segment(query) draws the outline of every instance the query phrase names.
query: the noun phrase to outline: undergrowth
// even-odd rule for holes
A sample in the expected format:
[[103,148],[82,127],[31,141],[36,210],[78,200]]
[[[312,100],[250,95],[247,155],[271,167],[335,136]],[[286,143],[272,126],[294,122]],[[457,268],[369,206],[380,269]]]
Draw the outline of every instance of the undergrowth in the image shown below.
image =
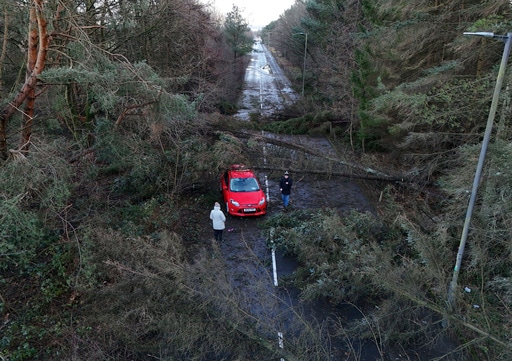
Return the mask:
[[[378,343],[382,345],[398,344],[408,347],[429,349],[438,342],[450,344],[453,334],[441,326],[446,313],[445,303],[447,286],[449,281],[453,239],[444,223],[440,223],[429,230],[418,228],[416,220],[412,221],[413,211],[404,212],[404,204],[395,203],[389,192],[384,198],[387,209],[385,217],[377,218],[373,214],[354,212],[341,215],[337,210],[299,211],[280,214],[265,221],[265,226],[273,236],[271,245],[280,248],[288,255],[297,259],[299,265],[291,280],[301,291],[301,298],[306,301],[327,299],[334,304],[364,304],[368,306],[367,322],[355,324],[351,331],[353,337],[368,338],[375,341],[375,330],[379,330]],[[491,321],[502,310],[503,300],[493,299],[472,288],[459,302],[459,306],[465,309],[468,316],[475,320],[484,317]],[[464,323],[455,322],[455,330],[468,339],[474,330],[466,327]],[[469,273],[462,282],[469,284],[471,278],[479,275]],[[481,349],[477,347],[468,353],[480,354]],[[480,312],[482,305],[487,305],[485,315]],[[456,357],[467,357],[465,350]]]

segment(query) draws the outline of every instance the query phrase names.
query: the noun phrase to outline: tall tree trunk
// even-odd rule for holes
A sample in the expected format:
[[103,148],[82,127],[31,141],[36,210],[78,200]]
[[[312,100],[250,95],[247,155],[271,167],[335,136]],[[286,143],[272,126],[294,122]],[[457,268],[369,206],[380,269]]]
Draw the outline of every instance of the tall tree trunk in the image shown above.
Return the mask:
[[[38,53],[38,22],[35,8],[33,5],[30,9],[28,40],[28,43],[26,78],[28,78],[34,71]],[[28,89],[26,98],[25,107],[23,114],[23,118],[20,143],[20,151],[28,151],[32,125],[32,121],[34,113],[35,91],[35,86]]]
[[[46,20],[43,15],[43,0],[33,0],[31,4],[30,13],[29,40],[27,76],[21,89],[11,102],[4,108],[0,114],[0,159],[7,159],[8,154],[7,143],[7,127],[9,119],[17,112],[22,104],[27,100],[26,109],[32,113],[24,116],[24,122],[22,132],[22,148],[28,151],[28,140],[30,139],[35,95],[35,90],[38,75],[43,71],[45,64],[49,41],[49,37],[47,33],[47,25]],[[32,28],[38,26],[33,39]]]
[[0,56],[0,96],[3,92],[3,84],[2,80],[3,74],[3,65],[5,61],[6,56],[7,46],[9,35],[8,27],[9,25],[9,16],[7,8],[7,6],[4,6],[4,34],[2,44],[2,52]]

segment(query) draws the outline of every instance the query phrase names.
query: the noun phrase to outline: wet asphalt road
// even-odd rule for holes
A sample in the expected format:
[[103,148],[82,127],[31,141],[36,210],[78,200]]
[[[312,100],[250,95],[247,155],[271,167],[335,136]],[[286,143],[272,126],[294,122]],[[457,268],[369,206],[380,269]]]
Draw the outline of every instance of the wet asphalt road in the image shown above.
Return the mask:
[[[249,217],[245,218],[228,216],[223,242],[216,245],[211,229],[205,229],[202,236],[205,247],[213,251],[223,268],[222,277],[227,279],[232,294],[236,299],[233,306],[244,321],[252,324],[259,336],[274,342],[274,347],[289,350],[295,360],[340,360],[379,361],[384,359],[376,344],[345,338],[335,330],[328,331],[326,325],[365,319],[353,305],[346,305],[333,309],[327,302],[319,301],[307,304],[300,300],[299,291],[283,282],[296,268],[295,260],[287,257],[278,251],[273,253],[269,241],[271,234],[260,227],[262,221],[283,211],[278,185],[279,173],[267,174],[258,172],[261,183],[265,187],[265,175],[268,181],[269,206],[267,215],[259,218]],[[373,207],[355,181],[344,177],[331,175],[327,170],[323,176],[292,171],[300,169],[325,169],[339,165],[312,158],[310,154],[301,154],[295,149],[285,149],[267,144],[252,163],[270,169],[290,169],[294,182],[290,203],[290,209],[314,209],[329,208],[336,209],[342,214],[351,210],[375,212]],[[252,112],[267,116],[282,108],[285,103],[295,101],[299,97],[291,88],[288,81],[271,55],[261,43],[257,42],[253,49],[251,63],[247,69],[243,94],[239,102],[240,110],[235,116],[242,121],[248,121]],[[298,136],[268,135],[306,147],[310,147],[330,157],[337,157],[327,139]],[[392,360],[426,360],[432,358],[414,352],[408,355],[398,344],[399,353],[388,350],[388,356],[394,354]],[[297,349],[317,348],[315,354],[298,353]],[[272,150],[278,157],[265,157]],[[317,344],[310,343],[313,338]],[[283,154],[286,158],[277,158]]]
[[[330,317],[354,318],[359,316],[354,309],[347,308],[344,315],[333,315],[326,304],[320,302],[312,304],[305,304],[300,301],[298,290],[282,281],[293,272],[296,265],[295,261],[278,251],[273,255],[269,242],[270,234],[259,226],[264,219],[284,211],[281,203],[278,183],[278,179],[269,179],[268,184],[270,199],[267,216],[261,217],[238,217],[228,216],[223,242],[219,246],[232,287],[237,289],[241,301],[238,305],[259,322],[258,327],[262,335],[270,339],[274,338],[282,347],[295,347],[288,342],[290,337],[296,340],[299,334],[309,332],[304,325],[322,323]],[[355,183],[341,177],[324,177],[312,175],[292,174],[294,185],[290,201],[290,209],[307,209],[334,208],[344,213],[354,208],[361,211],[373,211],[371,206]],[[338,360],[347,351],[331,339],[323,346],[329,348],[329,357],[325,360]],[[378,360],[375,348],[368,344],[364,349],[368,357],[359,360]],[[258,175],[264,186],[265,173]],[[320,331],[315,337],[321,337]]]
[[[267,215],[260,218],[228,216],[223,243],[214,246],[222,259],[228,280],[237,295],[237,305],[246,318],[255,321],[255,327],[262,336],[270,340],[275,340],[276,347],[289,349],[293,353],[301,335],[310,333],[307,338],[320,340],[324,351],[322,359],[329,360],[340,360],[347,350],[339,343],[324,337],[320,325],[316,331],[312,324],[318,325],[331,317],[355,318],[361,316],[352,309],[343,310],[344,315],[333,315],[327,304],[319,302],[312,304],[304,304],[300,299],[298,290],[284,285],[283,279],[290,275],[296,267],[295,260],[285,257],[279,250],[273,253],[269,242],[270,234],[260,228],[261,221],[283,210],[280,197],[278,182],[281,175],[260,173],[258,176],[263,187],[268,183],[269,206]],[[235,116],[244,121],[249,120],[251,112],[267,116],[280,109],[289,102],[295,101],[298,97],[275,60],[262,43],[257,41],[253,49],[251,62],[246,72],[243,94],[239,103],[240,110]],[[308,209],[333,208],[343,212],[355,209],[362,211],[372,211],[371,205],[356,184],[350,180],[342,177],[292,173],[294,184],[290,201],[290,209]],[[285,141],[310,146],[334,157],[335,153],[327,139],[302,136],[288,136]],[[375,347],[367,345],[361,353],[362,361],[379,360]],[[283,150],[290,158],[285,162],[292,169],[299,164],[293,160],[302,157],[294,151]],[[254,164],[264,164],[272,169],[273,164],[267,164],[267,159],[253,159]]]
[[263,116],[270,116],[276,111],[282,109],[284,105],[291,103],[297,100],[298,96],[293,90],[290,83],[277,63],[266,47],[258,40],[253,47],[251,57],[251,61],[246,71],[243,93],[238,104],[240,109],[235,116],[242,120],[250,120],[250,113],[257,113]]

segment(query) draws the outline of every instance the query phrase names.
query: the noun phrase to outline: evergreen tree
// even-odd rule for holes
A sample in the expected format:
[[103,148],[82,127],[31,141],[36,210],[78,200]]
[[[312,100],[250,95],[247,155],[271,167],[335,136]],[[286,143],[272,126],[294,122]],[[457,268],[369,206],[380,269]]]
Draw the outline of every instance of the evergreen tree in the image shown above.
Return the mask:
[[235,63],[238,58],[252,52],[253,39],[250,35],[250,29],[240,10],[237,6],[233,5],[232,11],[228,13],[224,25],[224,30],[225,38],[233,54],[233,56]]

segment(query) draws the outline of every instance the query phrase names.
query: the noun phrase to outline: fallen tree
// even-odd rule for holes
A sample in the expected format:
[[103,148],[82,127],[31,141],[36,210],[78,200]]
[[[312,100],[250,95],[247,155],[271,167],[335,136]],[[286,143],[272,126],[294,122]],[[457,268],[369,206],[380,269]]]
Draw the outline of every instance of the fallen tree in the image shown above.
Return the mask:
[[[355,172],[346,171],[348,172],[326,171],[319,171],[308,169],[285,169],[295,172],[300,172],[312,174],[323,174],[340,176],[349,178],[388,182],[404,184],[414,184],[418,182],[406,175],[391,175],[379,170],[337,157],[297,143],[276,138],[273,134],[266,135],[262,133],[247,131],[231,131],[232,134],[240,138],[251,139],[289,149],[297,150],[323,159],[327,161],[341,165]],[[286,170],[273,167],[262,166],[254,167],[263,170]],[[427,183],[422,183],[421,186],[430,186],[434,184],[429,182]]]

